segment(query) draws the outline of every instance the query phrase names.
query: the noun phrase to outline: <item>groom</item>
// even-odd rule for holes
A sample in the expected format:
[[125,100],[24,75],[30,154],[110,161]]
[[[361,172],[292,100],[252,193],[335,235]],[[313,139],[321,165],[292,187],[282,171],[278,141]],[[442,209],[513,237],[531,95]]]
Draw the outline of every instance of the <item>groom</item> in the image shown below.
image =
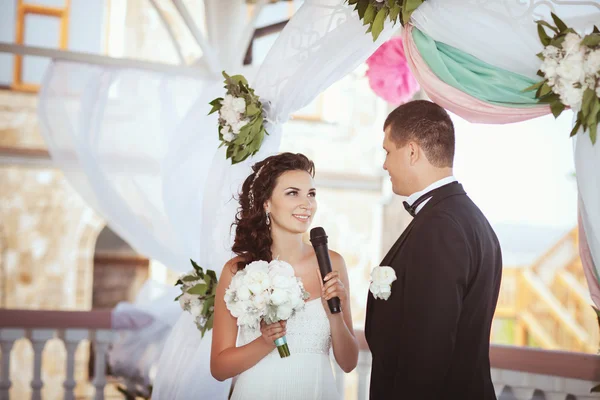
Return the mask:
[[455,399],[468,400],[487,400],[496,398],[490,375],[489,346],[490,330],[500,288],[502,263],[499,242],[486,218],[452,175],[455,141],[453,124],[446,110],[431,102],[419,100],[399,106],[388,117],[384,125],[385,137],[383,145],[387,155],[383,168],[389,173],[394,193],[407,197],[404,206],[414,218],[380,264],[393,268],[397,277],[391,286],[391,295],[387,300],[377,299],[369,292],[365,330],[366,338],[372,353],[370,399],[427,400]]

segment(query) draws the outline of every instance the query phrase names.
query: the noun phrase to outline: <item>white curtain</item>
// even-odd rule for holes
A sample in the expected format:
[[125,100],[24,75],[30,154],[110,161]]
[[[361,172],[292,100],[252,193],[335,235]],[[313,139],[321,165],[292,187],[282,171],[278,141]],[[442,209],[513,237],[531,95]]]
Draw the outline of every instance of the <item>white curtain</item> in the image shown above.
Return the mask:
[[[374,44],[354,11],[342,0],[307,0],[283,30],[255,77],[247,73],[250,82],[264,102],[269,102],[267,136],[261,149],[254,157],[234,166],[225,159],[224,148],[218,149],[216,115],[208,116],[210,100],[223,95],[222,78],[206,79],[176,76],[146,71],[55,61],[50,66],[41,91],[39,111],[43,134],[53,159],[64,171],[70,183],[95,210],[106,219],[111,228],[141,253],[162,263],[171,269],[182,272],[190,269],[188,258],[194,258],[201,266],[215,270],[219,275],[225,261],[231,256],[231,226],[237,205],[235,197],[252,164],[278,151],[281,137],[281,126],[292,113],[308,104],[322,91],[364,62],[381,43],[391,36],[394,28],[388,27]],[[154,399],[228,398],[229,382],[219,383],[209,375],[210,334],[200,341],[198,332],[186,313],[182,313],[172,332],[162,355],[153,394]],[[239,70],[229,70],[229,74],[246,73],[240,66]]]

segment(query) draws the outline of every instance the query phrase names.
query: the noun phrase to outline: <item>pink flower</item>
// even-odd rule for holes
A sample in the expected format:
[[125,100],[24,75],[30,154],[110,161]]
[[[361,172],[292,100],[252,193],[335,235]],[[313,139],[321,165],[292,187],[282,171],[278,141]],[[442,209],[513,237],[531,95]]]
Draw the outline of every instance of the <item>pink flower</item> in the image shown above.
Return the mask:
[[389,40],[376,50],[367,61],[368,69],[366,74],[369,80],[370,86],[377,95],[392,104],[397,105],[404,103],[410,100],[419,89],[419,84],[410,71],[405,55],[402,40],[399,36]]

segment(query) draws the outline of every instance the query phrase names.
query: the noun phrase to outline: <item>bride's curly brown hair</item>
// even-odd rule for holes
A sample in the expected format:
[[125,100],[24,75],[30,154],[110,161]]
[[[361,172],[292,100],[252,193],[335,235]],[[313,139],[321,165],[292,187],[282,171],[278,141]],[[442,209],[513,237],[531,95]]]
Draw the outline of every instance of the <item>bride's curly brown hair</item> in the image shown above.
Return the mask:
[[299,170],[308,172],[313,178],[315,172],[314,163],[304,155],[286,152],[269,157],[253,165],[253,173],[248,176],[244,182],[239,197],[240,206],[237,212],[233,226],[236,226],[235,237],[232,251],[244,260],[237,263],[238,270],[243,269],[248,264],[254,261],[262,260],[270,262],[272,258],[271,248],[272,244],[272,239],[269,226],[267,224],[267,216],[264,206],[265,202],[271,197],[278,178],[285,172]]

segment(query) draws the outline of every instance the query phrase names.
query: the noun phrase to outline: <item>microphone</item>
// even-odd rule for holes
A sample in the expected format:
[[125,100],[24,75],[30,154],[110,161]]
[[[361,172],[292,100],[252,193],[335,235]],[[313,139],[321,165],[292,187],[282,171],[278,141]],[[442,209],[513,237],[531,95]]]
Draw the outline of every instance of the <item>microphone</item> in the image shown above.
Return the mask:
[[[327,241],[327,235],[322,227],[316,227],[310,230],[310,240],[313,246],[317,259],[322,278],[332,271],[331,263],[328,250]],[[341,310],[340,300],[337,296],[326,301],[332,314],[339,313]]]

